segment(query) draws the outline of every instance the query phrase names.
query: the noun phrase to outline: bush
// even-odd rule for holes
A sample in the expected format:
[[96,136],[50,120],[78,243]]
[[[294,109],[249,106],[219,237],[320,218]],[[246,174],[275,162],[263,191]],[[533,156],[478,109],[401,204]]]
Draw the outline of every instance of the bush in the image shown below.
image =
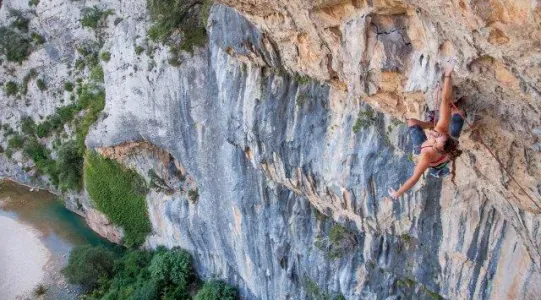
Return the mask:
[[[78,103],[57,108],[56,113],[47,117],[47,120],[37,126],[37,134],[39,138],[49,136],[53,131],[57,131],[63,128],[64,124],[72,121],[79,112],[85,109],[89,110],[76,125],[76,135],[78,144],[81,149],[84,149],[84,138],[85,138],[90,126],[96,121],[105,104],[105,94],[102,88],[92,85],[85,85],[85,86],[78,88],[79,98]],[[84,151],[80,150],[81,156]]]
[[65,91],[72,92],[73,90],[73,83],[69,81],[67,81],[64,83],[64,87]]
[[216,281],[212,281],[206,282],[203,286],[199,291],[195,297],[195,300],[233,300],[237,299],[237,290],[233,287],[228,285],[221,281]]
[[36,139],[30,139],[25,143],[24,148],[24,153],[30,158],[37,164],[40,162],[48,159],[50,154],[49,150],[43,145],[39,143]]
[[[12,26],[13,27],[0,27],[0,54],[5,55],[8,61],[16,62],[20,63],[26,59],[30,53],[31,45],[30,39],[29,39],[27,34],[23,33]],[[18,27],[23,25],[25,23],[19,23]]]
[[62,271],[70,283],[82,285],[85,289],[89,290],[98,287],[100,282],[111,277],[113,275],[114,255],[111,251],[99,247],[85,246],[80,246],[75,248],[71,251],[67,267]]
[[58,185],[58,179],[59,169],[57,164],[55,160],[50,157],[50,152],[45,146],[41,144],[33,137],[25,142],[24,147],[24,154],[33,160],[36,166],[37,170],[41,173],[46,174],[49,178],[52,184],[56,186]]
[[42,91],[48,90],[47,89],[47,88],[46,84],[44,80],[40,78],[36,81],[38,88]]
[[24,16],[22,11],[12,10],[10,12],[11,15],[14,19],[11,24],[11,27],[19,30],[23,32],[28,32],[28,27],[30,20]]
[[184,34],[183,44],[180,49],[192,51],[193,47],[201,46],[206,43],[207,37],[204,23],[201,19],[208,14],[210,0],[205,0],[203,4],[198,0],[176,1],[178,0],[147,0],[147,5],[149,9],[151,17],[154,23],[148,32],[149,38],[153,41],[166,42],[175,30],[181,30]]
[[63,144],[58,152],[58,179],[60,188],[64,190],[66,189],[78,191],[82,186],[83,164],[83,157],[80,153],[77,143],[74,141],[70,141]]
[[110,60],[111,56],[110,52],[102,52],[101,55],[101,59],[106,62],[108,62]]
[[39,297],[45,295],[47,291],[47,289],[43,284],[39,284],[35,289],[34,287],[33,294],[35,297]]
[[127,169],[115,161],[101,156],[97,152],[89,151],[86,156],[86,163],[84,169],[84,177],[87,190],[92,200],[98,209],[105,214],[117,225],[122,227],[125,232],[125,238],[124,243],[129,247],[133,247],[143,243],[151,228],[145,201],[145,196],[147,192],[147,188],[144,179],[134,171]]
[[36,131],[38,137],[41,138],[49,136],[52,131],[52,128],[50,123],[46,121],[46,122],[39,124]]
[[8,123],[2,125],[2,129],[4,130],[4,137],[6,137],[15,133],[15,132]]
[[207,36],[206,29],[201,27],[197,27],[192,29],[186,30],[183,31],[184,35],[180,47],[180,49],[188,52],[193,53],[194,48],[200,47],[205,44],[207,40]]
[[136,46],[135,49],[135,51],[136,55],[140,55],[144,50],[144,48],[140,46]]
[[8,81],[5,85],[5,92],[7,96],[9,96],[16,95],[18,91],[18,85],[17,83],[12,81]]
[[97,28],[101,20],[104,15],[103,11],[94,6],[95,7],[86,7],[81,10],[82,18],[80,21],[83,27]]
[[28,5],[31,6],[37,6],[39,4],[39,0],[29,0]]
[[353,132],[356,133],[362,129],[365,129],[374,124],[375,124],[376,120],[377,120],[372,109],[368,108],[368,109],[359,111],[357,119],[352,129]]
[[13,152],[11,149],[6,149],[4,153],[7,158],[10,159],[11,159]]
[[21,149],[24,144],[24,139],[20,135],[16,135],[9,139],[8,142],[8,148],[13,149]]
[[36,130],[36,125],[32,118],[27,116],[21,118],[21,129],[23,133],[33,136],[35,134]]
[[90,73],[90,79],[96,82],[100,83],[104,82],[104,73],[103,68],[99,65],[95,65],[97,66],[93,67]]
[[86,85],[81,88],[78,104],[81,107],[88,110],[84,117],[77,122],[76,127],[76,138],[79,145],[80,149],[84,149],[84,141],[89,130],[91,125],[96,122],[99,117],[99,115],[104,108],[105,104],[105,93],[103,89],[99,87],[92,85]]
[[44,44],[46,40],[45,39],[43,36],[38,33],[34,32],[31,35],[32,39],[34,43],[34,44],[39,45]]
[[84,69],[86,65],[85,60],[80,58],[75,61],[75,65],[74,66],[76,70],[80,71],[84,70]]

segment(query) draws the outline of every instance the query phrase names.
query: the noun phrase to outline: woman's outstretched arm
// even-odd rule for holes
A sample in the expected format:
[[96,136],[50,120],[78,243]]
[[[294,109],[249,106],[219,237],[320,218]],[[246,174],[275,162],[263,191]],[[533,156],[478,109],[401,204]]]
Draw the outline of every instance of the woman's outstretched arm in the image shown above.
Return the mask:
[[452,81],[451,74],[453,71],[454,63],[449,61],[446,64],[444,68],[444,81],[442,95],[442,101],[439,108],[439,119],[436,125],[435,130],[440,133],[448,135],[450,119],[451,117],[451,109],[450,104],[452,100]]
[[396,199],[402,195],[414,186],[422,175],[426,170],[429,166],[429,160],[426,155],[422,155],[420,160],[416,166],[413,174],[396,192],[393,188],[389,188],[389,195],[394,199]]

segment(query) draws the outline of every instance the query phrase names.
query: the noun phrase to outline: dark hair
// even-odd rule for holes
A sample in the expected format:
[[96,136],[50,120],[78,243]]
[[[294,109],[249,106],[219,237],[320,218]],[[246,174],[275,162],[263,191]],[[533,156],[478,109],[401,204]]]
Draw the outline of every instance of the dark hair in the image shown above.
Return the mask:
[[456,172],[455,174],[456,166],[456,158],[460,156],[463,152],[463,151],[458,148],[459,144],[458,140],[452,138],[449,135],[443,147],[443,152],[447,154],[449,158],[452,162],[452,179],[451,177],[452,183],[456,185],[455,181]]

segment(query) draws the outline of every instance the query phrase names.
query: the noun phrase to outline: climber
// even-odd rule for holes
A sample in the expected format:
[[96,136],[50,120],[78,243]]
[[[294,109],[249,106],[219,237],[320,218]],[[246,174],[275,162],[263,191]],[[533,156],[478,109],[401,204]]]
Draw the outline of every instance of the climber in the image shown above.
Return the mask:
[[[394,199],[396,199],[412,188],[427,169],[430,168],[429,174],[435,177],[441,178],[449,174],[448,162],[453,162],[452,171],[452,180],[454,183],[455,171],[455,159],[463,153],[458,147],[458,139],[464,123],[463,113],[457,109],[456,105],[452,105],[452,84],[451,75],[455,64],[449,60],[445,65],[444,70],[444,81],[442,95],[442,101],[439,112],[439,119],[435,125],[430,122],[426,122],[415,119],[408,119],[408,132],[413,143],[413,151],[414,155],[419,155],[419,159],[412,176],[396,191],[391,187],[389,189],[389,195]],[[424,129],[432,129],[427,139]]]

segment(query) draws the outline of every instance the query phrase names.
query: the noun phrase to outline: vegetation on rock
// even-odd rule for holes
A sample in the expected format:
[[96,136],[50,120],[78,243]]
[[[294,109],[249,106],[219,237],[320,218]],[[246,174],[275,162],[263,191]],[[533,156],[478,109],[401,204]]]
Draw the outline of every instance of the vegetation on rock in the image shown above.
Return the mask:
[[86,188],[92,200],[98,209],[106,215],[117,225],[123,228],[125,233],[124,243],[129,247],[133,247],[143,243],[151,228],[145,201],[145,196],[147,192],[147,187],[145,181],[139,174],[134,171],[124,167],[116,161],[106,158],[93,151],[89,151],[86,155],[84,170],[84,175]]
[[374,124],[376,120],[376,116],[374,115],[374,111],[370,108],[368,108],[364,110],[362,109],[359,111],[357,119],[352,129],[354,133],[356,133],[362,129],[368,128],[370,126]]
[[106,62],[108,62],[110,60],[111,56],[110,52],[102,52],[101,55],[101,59]]
[[36,83],[40,91],[48,90],[47,89],[47,87],[45,81],[41,78],[37,80]]
[[73,83],[69,81],[67,81],[64,83],[64,87],[65,91],[72,92],[73,90]]
[[5,85],[5,92],[7,96],[11,96],[16,95],[19,89],[17,83],[13,81],[8,81]]
[[112,11],[104,11],[99,9],[99,8],[95,6],[93,7],[86,7],[82,9],[81,13],[82,17],[80,21],[82,26],[85,27],[89,27],[95,29],[99,26],[108,15],[112,14]]
[[0,55],[4,55],[8,61],[21,63],[23,61],[28,57],[31,52],[33,47],[43,44],[45,40],[42,36],[37,33],[30,33],[29,28],[29,24],[30,20],[23,15],[23,12],[15,10],[10,10],[10,18],[12,18],[12,23],[8,26],[0,26]]
[[[169,60],[172,65],[180,65],[179,56],[179,50],[191,52],[196,48],[203,46],[207,42],[206,21],[212,2],[211,0],[206,0],[202,1],[196,0],[183,1],[173,0],[147,0],[147,5],[154,23],[148,31],[148,36],[152,41],[164,43],[169,46],[171,57]],[[182,34],[178,43],[179,37],[178,33]]]

